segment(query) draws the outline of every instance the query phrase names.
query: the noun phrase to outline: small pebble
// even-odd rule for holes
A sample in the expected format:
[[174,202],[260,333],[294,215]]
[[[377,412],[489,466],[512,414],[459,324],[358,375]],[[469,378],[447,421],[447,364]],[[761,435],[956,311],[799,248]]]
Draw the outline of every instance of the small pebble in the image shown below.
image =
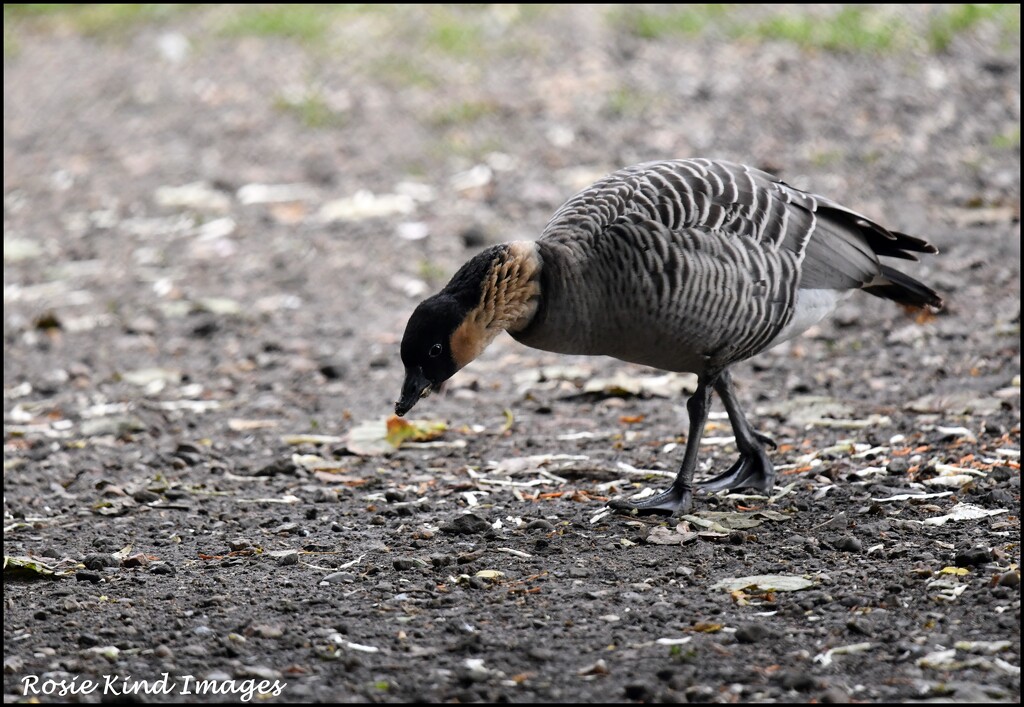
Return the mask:
[[469,564],[484,556],[484,549],[479,549],[471,552],[463,553],[457,556],[457,564]]
[[862,544],[860,540],[851,536],[846,536],[837,541],[836,546],[840,551],[858,553],[862,551]]
[[642,684],[631,684],[625,686],[624,691],[627,699],[635,701],[645,701],[649,694],[649,690],[647,686]]
[[472,225],[462,231],[461,236],[463,243],[466,248],[477,248],[486,245],[488,239],[486,233],[482,227],[477,225]]
[[355,577],[354,573],[341,571],[343,572],[338,572],[332,573],[324,577],[322,581],[329,583],[342,583],[354,581]]
[[874,634],[874,630],[868,622],[858,618],[852,618],[847,621],[846,625],[849,631],[852,633],[870,637]]
[[147,489],[141,489],[132,493],[132,498],[137,502],[141,504],[149,504],[160,500],[160,495]]
[[1019,571],[1010,571],[1001,575],[998,582],[999,586],[1006,587],[1018,587],[1020,583],[1020,575]]
[[758,642],[770,635],[769,630],[761,624],[757,623],[748,623],[739,626],[735,633],[736,640],[740,643],[749,644]]
[[76,581],[82,582],[85,581],[96,583],[100,582],[101,578],[100,574],[96,572],[84,570],[81,570],[76,573]]
[[281,672],[266,666],[258,665],[242,665],[237,670],[237,677],[253,677],[269,681],[277,680],[281,678]]
[[93,553],[85,556],[83,563],[88,570],[101,570],[108,567],[115,567],[120,564],[118,560],[110,554],[102,553]]
[[278,558],[278,566],[288,566],[297,565],[299,560],[297,552],[290,552],[287,554],[283,555]]
[[906,474],[910,466],[908,459],[905,457],[895,457],[890,460],[886,466],[886,469],[889,474],[896,475],[901,475]]
[[955,558],[955,565],[958,567],[970,567],[983,565],[992,561],[993,559],[991,550],[986,547],[980,546],[965,550],[957,551]]
[[449,555],[436,554],[431,556],[430,560],[432,565],[437,568],[445,567],[454,563],[455,561],[453,557]]
[[347,377],[350,367],[347,361],[340,359],[325,361],[320,364],[319,370],[322,375],[329,380],[341,380]]
[[802,692],[810,690],[816,687],[815,681],[813,677],[807,673],[800,671],[784,671],[779,674],[777,678],[778,682],[786,689],[801,691]]
[[851,699],[849,695],[845,690],[834,686],[828,688],[824,691],[819,699],[821,703],[832,704],[843,704],[850,703]]
[[339,500],[338,492],[334,489],[328,488],[318,488],[314,494],[313,501],[316,503],[337,503]]
[[150,559],[143,553],[138,553],[128,557],[123,562],[123,566],[127,568],[144,567],[150,563]]
[[472,513],[468,513],[457,517],[445,524],[441,526],[440,531],[451,534],[477,534],[485,532],[491,528],[490,523],[484,519]]
[[24,669],[24,660],[17,656],[6,656],[4,659],[4,670],[5,674],[11,674],[16,675],[22,673]]
[[284,633],[283,628],[279,625],[273,625],[263,624],[252,627],[253,633],[263,638],[280,638]]

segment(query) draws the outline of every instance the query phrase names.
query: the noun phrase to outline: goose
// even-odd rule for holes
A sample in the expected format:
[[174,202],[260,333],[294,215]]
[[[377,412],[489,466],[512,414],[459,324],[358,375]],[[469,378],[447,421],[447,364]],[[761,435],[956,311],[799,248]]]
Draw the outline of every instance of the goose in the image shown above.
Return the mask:
[[880,260],[884,257],[917,261],[916,253],[939,253],[923,239],[888,229],[865,216],[824,197],[797,189],[756,168],[719,160],[683,159],[643,163],[614,172],[573,196],[556,211],[537,240],[508,242],[487,248],[464,264],[441,291],[419,303],[410,317],[400,347],[405,377],[394,412],[400,416],[477,357],[502,330],[529,347],[565,354],[603,355],[668,371],[696,373],[696,390],[685,403],[690,421],[681,466],[670,488],[641,500],[615,499],[608,506],[621,513],[669,515],[688,512],[692,504],[698,449],[714,391],[722,399],[740,456],[730,468],[696,486],[709,492],[747,488],[768,494],[774,486],[775,471],[766,451],[776,443],[754,429],[741,409],[729,368],[803,332],[826,316],[854,289],[915,308],[941,309],[943,299],[929,287]]

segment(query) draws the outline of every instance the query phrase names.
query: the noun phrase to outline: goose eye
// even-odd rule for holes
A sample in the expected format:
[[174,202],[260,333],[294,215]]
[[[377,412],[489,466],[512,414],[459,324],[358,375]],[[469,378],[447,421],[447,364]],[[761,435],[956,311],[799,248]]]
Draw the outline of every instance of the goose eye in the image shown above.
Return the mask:
[[429,355],[431,358],[435,358],[439,356],[442,352],[442,347],[440,343],[435,343],[429,351]]

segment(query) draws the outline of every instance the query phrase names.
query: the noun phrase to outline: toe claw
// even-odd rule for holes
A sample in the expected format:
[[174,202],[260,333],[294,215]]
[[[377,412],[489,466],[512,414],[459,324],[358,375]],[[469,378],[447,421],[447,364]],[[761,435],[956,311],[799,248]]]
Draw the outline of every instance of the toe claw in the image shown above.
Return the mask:
[[661,493],[638,501],[622,500],[615,500],[608,502],[607,506],[617,512],[632,515],[659,515],[670,516],[678,512],[685,513],[689,510],[692,503],[692,490],[688,488],[680,491],[673,487]]

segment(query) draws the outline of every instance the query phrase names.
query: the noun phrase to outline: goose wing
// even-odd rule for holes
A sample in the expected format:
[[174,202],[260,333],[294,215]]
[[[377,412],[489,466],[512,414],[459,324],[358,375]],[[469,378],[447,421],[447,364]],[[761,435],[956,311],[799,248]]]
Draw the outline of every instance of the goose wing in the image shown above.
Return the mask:
[[702,231],[726,237],[751,239],[765,249],[793,253],[798,264],[799,288],[843,290],[890,284],[885,276],[897,272],[880,264],[879,256],[916,260],[915,253],[934,253],[938,250],[921,239],[887,229],[867,217],[826,198],[791,187],[766,172],[730,162],[695,159],[646,163],[615,172],[574,196],[555,213],[541,238],[558,241],[575,238],[596,239],[618,224],[632,223],[636,215],[666,228],[669,232]]

